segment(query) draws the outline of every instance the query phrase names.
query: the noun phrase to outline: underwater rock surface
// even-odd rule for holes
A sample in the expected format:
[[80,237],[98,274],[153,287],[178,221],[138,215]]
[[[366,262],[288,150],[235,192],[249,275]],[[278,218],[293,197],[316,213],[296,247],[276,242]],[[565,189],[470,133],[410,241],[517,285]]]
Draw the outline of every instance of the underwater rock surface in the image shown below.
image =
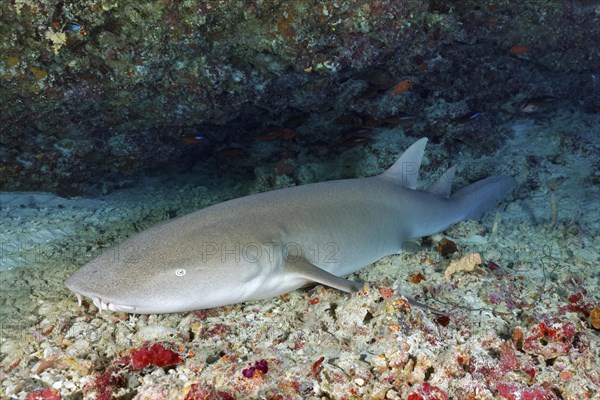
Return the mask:
[[[300,147],[362,144],[365,140],[347,133],[381,124],[396,125],[412,117],[417,136],[441,137],[449,133],[465,142],[479,141],[481,149],[488,152],[502,141],[496,126],[514,112],[537,110],[549,100],[577,100],[585,110],[597,112],[597,67],[599,62],[600,20],[597,3],[585,1],[462,2],[453,4],[437,1],[356,0],[344,1],[195,1],[167,2],[151,0],[65,2],[54,0],[8,1],[1,4],[0,79],[0,190],[51,190],[66,197],[118,188],[120,179],[168,165],[185,171],[197,161],[223,151],[222,158],[243,157],[242,150],[251,152],[255,137],[291,128]],[[464,117],[487,111],[476,129],[456,126]],[[291,169],[282,162],[282,171]]]

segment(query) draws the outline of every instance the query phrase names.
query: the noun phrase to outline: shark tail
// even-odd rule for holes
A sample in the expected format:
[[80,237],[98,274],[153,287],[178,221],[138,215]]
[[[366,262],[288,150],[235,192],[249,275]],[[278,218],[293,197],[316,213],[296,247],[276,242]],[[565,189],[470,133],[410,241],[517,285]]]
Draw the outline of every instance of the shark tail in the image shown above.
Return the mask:
[[514,178],[507,176],[491,176],[469,185],[453,194],[450,198],[456,201],[457,207],[456,211],[459,216],[460,220],[475,219],[479,219],[499,201],[514,189],[516,185]]

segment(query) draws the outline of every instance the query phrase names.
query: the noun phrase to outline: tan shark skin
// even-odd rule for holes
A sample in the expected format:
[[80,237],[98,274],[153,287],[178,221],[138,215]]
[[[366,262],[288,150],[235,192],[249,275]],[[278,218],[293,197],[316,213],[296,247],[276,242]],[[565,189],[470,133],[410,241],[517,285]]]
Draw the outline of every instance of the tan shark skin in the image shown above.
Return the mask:
[[181,312],[273,297],[312,283],[318,283],[349,292],[358,291],[363,285],[340,277],[356,271],[388,255],[400,252],[407,239],[436,233],[461,220],[480,217],[515,187],[514,179],[507,176],[493,176],[474,183],[450,196],[450,188],[455,169],[451,168],[428,190],[416,190],[416,180],[427,139],[423,138],[412,145],[391,168],[381,175],[360,179],[338,180],[293,187],[248,196],[224,202],[159,224],[136,235],[108,250],[82,267],[64,283],[76,295],[90,297],[99,309],[143,314]]

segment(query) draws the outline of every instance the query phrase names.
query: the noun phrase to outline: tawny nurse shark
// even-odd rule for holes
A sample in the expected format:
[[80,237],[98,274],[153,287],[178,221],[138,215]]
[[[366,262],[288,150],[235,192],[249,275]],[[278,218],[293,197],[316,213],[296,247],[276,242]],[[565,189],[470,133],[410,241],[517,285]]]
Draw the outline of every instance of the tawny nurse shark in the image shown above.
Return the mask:
[[474,183],[451,195],[450,191],[455,168],[451,167],[439,180],[426,190],[416,190],[417,178],[427,139],[422,138],[409,147],[397,161],[383,174],[368,178],[331,181],[287,188],[248,196],[228,201],[161,223],[134,236],[106,251],[73,274],[64,284],[77,295],[80,303],[82,296],[90,297],[99,309],[143,314],[180,312],[215,307],[276,296],[312,283],[317,283],[348,292],[355,292],[363,288],[363,283],[342,278],[388,255],[400,252],[408,239],[436,233],[459,221],[479,218],[515,187],[514,178],[506,176],[492,176]]

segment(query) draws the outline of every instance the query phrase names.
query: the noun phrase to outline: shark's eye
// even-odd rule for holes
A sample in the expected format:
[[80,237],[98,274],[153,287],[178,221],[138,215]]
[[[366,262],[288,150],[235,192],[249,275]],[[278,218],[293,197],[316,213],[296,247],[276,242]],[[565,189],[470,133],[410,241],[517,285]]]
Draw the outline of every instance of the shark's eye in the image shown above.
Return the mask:
[[186,270],[184,269],[177,269],[175,272],[176,276],[184,276],[186,274]]

